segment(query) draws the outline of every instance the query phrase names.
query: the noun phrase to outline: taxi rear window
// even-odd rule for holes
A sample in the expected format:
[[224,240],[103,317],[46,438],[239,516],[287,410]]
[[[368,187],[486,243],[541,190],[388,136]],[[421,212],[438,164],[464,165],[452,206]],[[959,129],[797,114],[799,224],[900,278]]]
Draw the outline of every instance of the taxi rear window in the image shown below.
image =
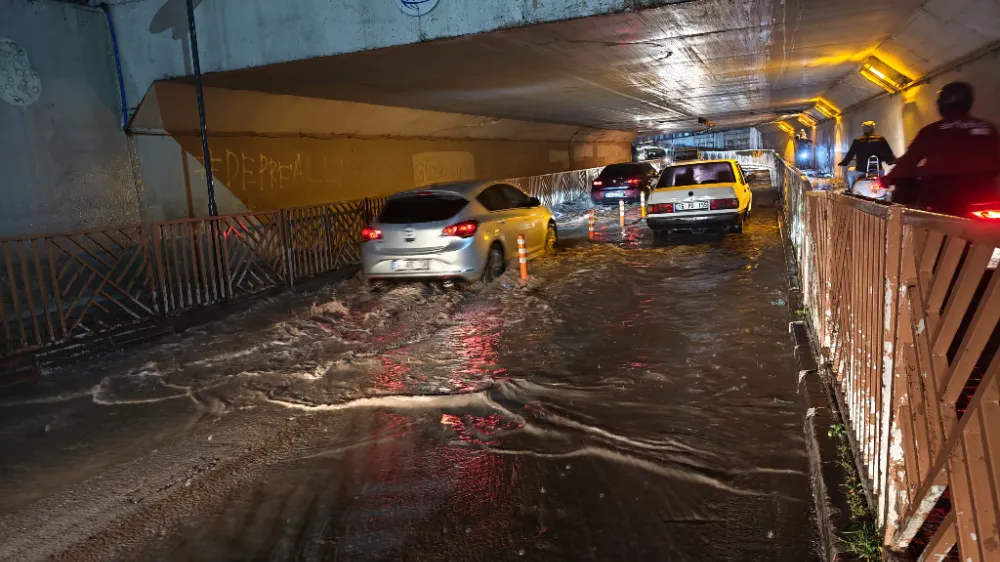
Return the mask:
[[735,183],[735,173],[730,162],[713,162],[711,163],[701,163],[667,167],[662,172],[657,187],[678,187],[718,183]]

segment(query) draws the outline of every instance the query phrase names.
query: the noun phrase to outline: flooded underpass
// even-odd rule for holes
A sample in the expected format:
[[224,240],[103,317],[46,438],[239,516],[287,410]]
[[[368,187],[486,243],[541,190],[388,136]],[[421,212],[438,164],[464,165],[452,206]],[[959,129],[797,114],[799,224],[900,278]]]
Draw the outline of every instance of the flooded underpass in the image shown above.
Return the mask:
[[483,291],[409,283],[371,292],[355,279],[265,303],[180,337],[50,374],[44,382],[0,400],[3,469],[0,559],[53,555],[67,559],[180,560],[812,560],[816,558],[806,455],[788,325],[786,266],[770,191],[758,191],[753,215],[742,235],[698,235],[656,240],[631,209],[624,232],[617,225],[617,208],[600,209],[597,240],[587,242],[584,206],[558,209],[563,243],[555,256],[531,262],[532,280],[521,290],[512,271]]

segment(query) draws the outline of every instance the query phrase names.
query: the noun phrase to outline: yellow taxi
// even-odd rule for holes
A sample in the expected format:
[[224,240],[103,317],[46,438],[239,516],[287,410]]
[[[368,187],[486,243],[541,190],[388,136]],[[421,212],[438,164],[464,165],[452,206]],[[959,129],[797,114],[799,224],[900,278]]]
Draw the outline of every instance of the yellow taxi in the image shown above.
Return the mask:
[[705,160],[679,163],[664,167],[649,200],[647,224],[655,233],[662,234],[677,230],[701,232],[707,229],[721,229],[729,232],[742,233],[744,223],[752,208],[752,195],[750,184],[755,176],[745,174],[738,162],[734,160]]

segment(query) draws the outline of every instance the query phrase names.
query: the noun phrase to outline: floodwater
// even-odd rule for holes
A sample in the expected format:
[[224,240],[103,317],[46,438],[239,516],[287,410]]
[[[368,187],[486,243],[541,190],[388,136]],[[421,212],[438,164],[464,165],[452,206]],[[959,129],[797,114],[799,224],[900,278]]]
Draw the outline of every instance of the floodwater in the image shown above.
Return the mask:
[[634,560],[806,561],[817,559],[800,407],[788,328],[785,263],[770,192],[760,191],[745,234],[655,240],[631,209],[625,231],[617,226],[617,209],[600,209],[597,241],[587,242],[584,205],[557,209],[563,242],[556,256],[531,262],[531,282],[521,290],[512,271],[485,290],[466,291],[434,285],[406,284],[371,293],[356,279],[254,305],[250,311],[141,349],[68,368],[0,400],[0,537],[0,559],[243,560]]

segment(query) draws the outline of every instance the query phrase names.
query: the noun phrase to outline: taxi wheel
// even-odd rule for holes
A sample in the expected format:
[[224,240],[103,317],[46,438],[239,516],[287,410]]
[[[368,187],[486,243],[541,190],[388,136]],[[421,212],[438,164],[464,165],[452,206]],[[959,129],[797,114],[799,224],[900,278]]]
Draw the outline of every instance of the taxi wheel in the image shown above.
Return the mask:
[[556,230],[554,226],[550,224],[547,229],[547,231],[544,246],[544,255],[550,255],[554,254],[557,242],[557,234]]
[[744,223],[746,216],[745,212],[744,214],[740,216],[736,225],[731,228],[731,233],[742,234],[744,229]]

